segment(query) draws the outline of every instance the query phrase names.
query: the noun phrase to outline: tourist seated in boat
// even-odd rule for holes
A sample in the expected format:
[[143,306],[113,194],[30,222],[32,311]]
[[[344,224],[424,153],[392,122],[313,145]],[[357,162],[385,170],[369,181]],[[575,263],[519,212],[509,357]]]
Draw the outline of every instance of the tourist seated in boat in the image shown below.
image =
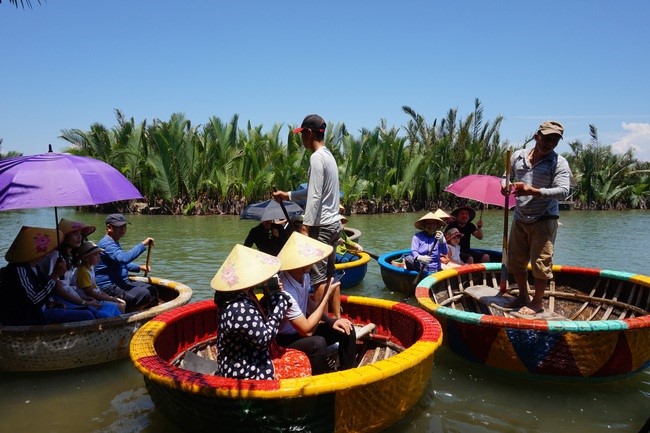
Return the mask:
[[61,285],[61,279],[66,271],[66,263],[62,261],[57,262],[50,274],[44,274],[37,265],[43,257],[54,250],[64,235],[57,229],[52,229],[23,226],[6,253],[5,258],[9,264],[0,271],[0,291],[4,297],[0,305],[0,324],[12,326],[41,325],[89,320],[93,320],[95,316],[87,309],[76,309],[64,308],[63,304],[54,301],[51,296],[55,286]]
[[126,302],[122,299],[108,295],[98,289],[95,278],[94,266],[100,261],[100,254],[103,250],[91,241],[85,241],[75,252],[80,263],[76,269],[74,276],[77,288],[90,298],[101,304],[101,309],[105,310],[108,315],[108,310],[112,310],[110,317],[116,316],[125,313]]
[[288,237],[282,224],[276,223],[272,220],[268,220],[261,222],[252,228],[250,230],[244,242],[244,246],[249,247],[256,246],[258,250],[270,255],[277,256],[286,241]]
[[274,379],[274,368],[271,359],[270,346],[276,336],[281,322],[289,306],[289,297],[280,291],[268,295],[266,312],[253,292],[254,287],[274,277],[280,268],[280,262],[278,258],[238,244],[232,250],[211,281],[211,286],[215,291],[214,301],[218,308],[217,317],[218,324],[217,347],[218,351],[216,375],[238,379]]
[[443,220],[429,212],[414,223],[414,226],[421,231],[416,232],[412,239],[411,248],[411,255],[404,257],[408,269],[417,270],[423,269],[424,272],[429,273],[437,272],[442,269],[441,256],[448,254],[448,248],[442,230],[445,224]]
[[326,312],[327,300],[339,289],[340,283],[330,280],[328,288],[318,305],[310,295],[311,282],[310,269],[313,264],[327,257],[332,253],[333,247],[295,231],[290,237],[278,257],[282,262],[279,275],[283,290],[290,297],[290,306],[281,324],[276,340],[281,346],[302,351],[309,357],[313,375],[330,372],[327,356],[327,346],[338,343],[338,358],[340,370],[354,367],[356,352],[356,335],[353,325],[348,319],[331,317]]
[[496,262],[501,261],[501,257],[497,256],[491,257],[490,252],[478,249],[472,249],[470,246],[472,235],[479,240],[484,238],[483,226],[483,222],[480,218],[475,225],[473,221],[476,215],[476,211],[472,208],[468,206],[462,206],[452,210],[451,215],[454,219],[447,225],[446,229],[457,228],[463,235],[460,241],[461,257],[465,263],[477,263],[494,261]]
[[87,308],[95,318],[104,318],[111,317],[121,314],[119,310],[115,304],[102,304],[94,298],[89,296],[81,290],[77,288],[75,275],[77,262],[76,251],[85,239],[96,230],[95,226],[87,225],[81,222],[68,220],[64,218],[57,225],[59,230],[64,233],[63,240],[59,246],[40,261],[38,266],[44,275],[51,274],[58,261],[63,261],[66,266],[66,272],[54,288],[52,295],[54,301],[62,303],[66,308],[75,309]]
[[[450,228],[445,231],[445,238],[447,243],[448,249],[447,255],[441,256],[442,268],[444,269],[461,266],[467,264],[461,259],[460,252],[460,247],[459,243],[463,235],[457,228]],[[467,263],[473,263],[473,260],[470,255],[470,262]]]
[[153,237],[148,237],[128,251],[123,250],[120,241],[126,234],[128,222],[122,214],[111,214],[106,219],[106,234],[96,245],[104,251],[100,253],[100,261],[95,267],[96,283],[99,289],[110,296],[125,299],[127,312],[145,309],[158,304],[157,291],[154,285],[143,282],[129,280],[129,272],[151,271],[147,265],[140,265],[134,262],[149,246],[153,245],[154,241]]
[[345,231],[345,226],[348,222],[348,220],[344,215],[340,215],[340,221],[342,226],[341,237],[339,241],[339,244],[336,249],[336,263],[344,263],[354,261],[359,259],[359,256],[352,253],[363,251],[363,247],[359,244],[349,239],[348,235]]

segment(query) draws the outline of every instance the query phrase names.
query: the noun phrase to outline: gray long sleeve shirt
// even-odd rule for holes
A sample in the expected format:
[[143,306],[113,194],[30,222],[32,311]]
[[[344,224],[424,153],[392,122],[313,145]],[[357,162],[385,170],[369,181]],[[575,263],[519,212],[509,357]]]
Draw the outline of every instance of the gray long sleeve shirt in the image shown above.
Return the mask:
[[527,158],[528,150],[522,149],[513,154],[511,158],[511,171],[510,180],[514,182],[523,182],[541,190],[541,196],[518,196],[514,214],[516,220],[528,223],[536,221],[542,217],[551,216],[559,216],[559,205],[558,200],[563,200],[568,196],[570,186],[571,170],[565,158],[555,152],[550,153],[536,164],[531,167]]
[[304,224],[308,226],[322,226],[339,223],[339,187],[338,168],[335,160],[329,149],[323,146],[314,152],[310,158],[310,167],[308,173],[308,189],[291,191],[291,200],[306,200]]

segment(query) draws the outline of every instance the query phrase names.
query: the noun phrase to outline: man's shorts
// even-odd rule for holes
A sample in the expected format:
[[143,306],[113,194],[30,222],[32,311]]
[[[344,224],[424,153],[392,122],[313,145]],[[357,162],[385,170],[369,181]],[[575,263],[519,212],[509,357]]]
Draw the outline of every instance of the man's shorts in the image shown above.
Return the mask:
[[529,261],[531,263],[532,273],[535,278],[545,279],[549,279],[553,277],[552,270],[552,260],[554,252],[554,246],[558,225],[558,219],[541,219],[531,223],[525,223],[515,220],[511,227],[508,245],[508,250],[507,267],[510,272],[526,272]]
[[326,280],[328,276],[333,276],[335,272],[336,247],[341,233],[341,226],[339,222],[325,226],[317,226],[309,228],[309,236],[333,247],[332,253],[329,257],[314,264],[310,273],[311,281],[312,285],[317,285]]

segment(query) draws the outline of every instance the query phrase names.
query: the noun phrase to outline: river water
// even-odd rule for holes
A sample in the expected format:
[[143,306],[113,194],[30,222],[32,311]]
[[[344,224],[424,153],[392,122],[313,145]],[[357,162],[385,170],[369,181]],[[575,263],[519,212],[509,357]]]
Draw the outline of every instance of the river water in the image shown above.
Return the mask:
[[[610,383],[544,382],[531,379],[527,376],[506,374],[469,363],[443,347],[436,352],[435,364],[426,392],[405,418],[386,431],[392,432],[637,432],[650,415],[650,370],[624,380]],[[145,389],[142,377],[126,359],[98,366],[60,372],[28,373],[0,373],[0,433],[72,433],[81,432],[116,433],[179,433],[178,429],[156,410]],[[132,222],[122,243],[127,248],[149,235],[157,239],[151,255],[152,275],[185,283],[193,289],[193,301],[213,298],[209,282],[235,243],[242,242],[255,221],[241,221],[235,216],[198,216],[192,217],[131,215],[128,219]],[[584,266],[649,274],[647,247],[650,243],[650,211],[601,211],[597,212],[565,211],[561,215],[555,260],[557,264]],[[413,224],[423,213],[418,214],[356,215],[350,217],[349,225],[362,231],[360,242],[367,251],[377,254],[409,247],[414,230]],[[5,252],[21,225],[54,227],[55,219],[53,208],[0,213],[0,251]],[[370,261],[364,282],[347,293],[355,295],[400,300],[402,296],[385,288],[376,261]],[[486,237],[483,241],[472,240],[473,246],[500,250],[502,240],[503,214],[498,211],[484,211]],[[96,241],[103,236],[103,215],[82,213],[69,209],[59,209],[59,216],[94,224],[99,228],[89,239]]]

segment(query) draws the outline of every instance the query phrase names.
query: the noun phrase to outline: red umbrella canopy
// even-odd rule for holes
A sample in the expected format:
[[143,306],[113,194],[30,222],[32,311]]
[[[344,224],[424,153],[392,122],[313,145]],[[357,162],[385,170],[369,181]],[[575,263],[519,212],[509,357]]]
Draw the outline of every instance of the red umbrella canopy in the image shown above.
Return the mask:
[[[468,175],[458,179],[445,188],[445,192],[449,192],[457,196],[478,201],[485,204],[490,204],[505,207],[505,196],[501,194],[501,178],[495,176],[478,174]],[[511,192],[509,200],[509,207],[515,206],[515,196]]]
[[0,211],[19,209],[94,205],[116,201],[143,198],[140,193],[131,182],[112,166],[93,158],[50,152],[48,153],[10,158],[0,160]]

